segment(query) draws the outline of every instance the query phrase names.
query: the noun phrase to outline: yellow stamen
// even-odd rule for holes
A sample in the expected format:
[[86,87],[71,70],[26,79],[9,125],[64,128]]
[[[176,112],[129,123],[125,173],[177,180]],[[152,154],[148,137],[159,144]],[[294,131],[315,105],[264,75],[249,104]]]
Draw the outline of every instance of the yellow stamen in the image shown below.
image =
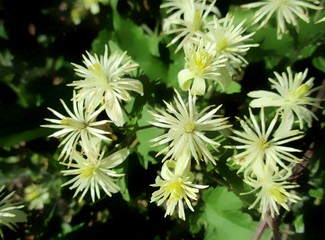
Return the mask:
[[192,122],[188,122],[190,123],[186,123],[184,126],[184,129],[186,133],[192,133],[195,129],[195,124]]

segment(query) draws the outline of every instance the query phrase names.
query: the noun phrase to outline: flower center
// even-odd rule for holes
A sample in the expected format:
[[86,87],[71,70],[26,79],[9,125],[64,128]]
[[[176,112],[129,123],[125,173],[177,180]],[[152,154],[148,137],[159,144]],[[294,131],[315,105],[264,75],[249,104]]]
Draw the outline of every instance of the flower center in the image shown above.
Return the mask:
[[95,63],[92,65],[88,66],[88,70],[93,73],[96,77],[97,81],[99,81],[102,85],[107,86],[109,82],[109,78],[108,77],[105,73],[103,68],[100,63]]
[[262,140],[261,138],[257,144],[259,149],[263,150],[267,149],[270,145],[270,144],[267,140],[263,139]]
[[93,174],[94,176],[97,169],[97,165],[96,167],[94,164],[92,164],[90,165],[84,169],[80,170],[81,174],[80,175],[81,178],[85,179],[93,176]]
[[219,41],[218,40],[217,45],[216,47],[218,51],[222,51],[227,49],[225,48],[227,48],[229,44],[227,39],[224,37]]
[[282,188],[277,187],[273,187],[270,189],[269,190],[270,195],[276,200],[274,201],[278,202],[280,204],[284,203],[286,198],[285,197],[282,193]]
[[67,126],[68,126],[75,129],[81,130],[86,128],[87,126],[87,124],[86,123],[81,121],[77,121],[71,118],[64,118],[61,120],[61,124]]
[[192,122],[188,122],[190,123],[186,123],[184,126],[184,129],[186,133],[192,133],[195,129],[195,124]]
[[289,100],[293,102],[297,101],[299,99],[305,95],[309,91],[312,86],[306,83],[300,86],[295,90],[290,92],[289,96]]
[[179,180],[178,176],[177,178],[172,181],[174,182],[172,182],[167,186],[166,193],[169,193],[170,195],[170,200],[174,200],[178,201],[180,199],[185,198],[183,197],[187,195],[186,194],[180,181]]

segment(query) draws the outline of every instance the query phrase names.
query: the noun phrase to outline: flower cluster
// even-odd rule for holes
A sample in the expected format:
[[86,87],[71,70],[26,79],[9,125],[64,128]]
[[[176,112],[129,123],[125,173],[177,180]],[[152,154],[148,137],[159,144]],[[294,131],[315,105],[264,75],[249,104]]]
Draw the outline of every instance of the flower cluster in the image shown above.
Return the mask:
[[[131,60],[126,54],[126,52],[113,52],[109,55],[108,47],[106,44],[104,55],[99,56],[95,54],[93,55],[87,52],[87,56],[83,56],[86,67],[77,64],[73,64],[77,75],[83,79],[76,81],[68,85],[74,87],[72,102],[73,106],[73,111],[71,111],[63,100],[61,100],[62,104],[68,115],[68,117],[50,108],[48,109],[59,119],[53,119],[45,118],[50,124],[41,125],[45,127],[57,129],[50,137],[60,138],[61,142],[62,150],[59,156],[63,163],[68,169],[62,171],[64,176],[75,175],[75,177],[62,186],[73,184],[69,189],[76,189],[75,195],[82,191],[81,200],[89,190],[93,201],[95,201],[96,197],[100,198],[100,188],[109,196],[119,190],[115,179],[124,175],[116,172],[113,168],[122,163],[127,157],[129,152],[127,148],[119,149],[109,156],[105,156],[106,150],[101,150],[103,143],[108,144],[113,140],[110,138],[112,125],[119,127],[123,126],[125,122],[124,116],[121,105],[123,101],[131,101],[130,89],[143,95],[143,88],[141,82],[128,76],[137,69],[138,65]],[[105,111],[109,119],[97,120],[103,111]],[[64,163],[68,159],[68,163]]]
[[251,47],[257,47],[258,44],[247,43],[254,34],[254,32],[246,34],[246,29],[243,27],[244,21],[236,25],[233,16],[228,14],[223,18],[219,18],[220,15],[218,9],[214,6],[216,1],[212,1],[209,6],[206,1],[196,0],[185,1],[180,0],[176,1],[169,1],[161,5],[162,8],[168,8],[167,12],[169,15],[165,20],[163,29],[165,34],[170,35],[177,34],[167,46],[179,42],[175,52],[183,49],[185,56],[185,65],[183,70],[179,72],[178,77],[180,88],[184,90],[190,90],[192,95],[204,95],[206,91],[206,81],[211,81],[218,84],[224,90],[236,76],[237,71],[248,64],[244,56]]
[[[241,151],[232,157],[233,163],[240,166],[238,172],[244,172],[244,181],[249,185],[254,188],[252,192],[259,190],[256,201],[251,206],[252,209],[260,200],[260,208],[263,219],[269,211],[272,217],[279,213],[279,205],[288,210],[288,202],[295,202],[300,198],[284,189],[294,188],[296,185],[288,180],[292,173],[295,166],[301,162],[301,159],[294,154],[302,151],[286,145],[291,142],[303,138],[303,132],[299,130],[294,130],[294,118],[297,117],[302,130],[304,121],[311,127],[312,116],[317,119],[315,115],[307,106],[320,107],[318,100],[310,95],[319,88],[312,89],[314,77],[303,83],[307,75],[307,70],[293,75],[291,69],[287,67],[287,72],[280,74],[275,71],[276,80],[270,78],[269,80],[272,84],[272,88],[276,89],[278,93],[261,90],[248,93],[248,96],[256,98],[250,102],[250,106],[255,108],[260,107],[260,117],[257,119],[250,108],[250,118],[246,117],[246,121],[240,119],[240,124],[243,131],[233,130],[234,136],[230,137],[241,145],[227,146]],[[265,118],[264,107],[272,107],[276,107],[275,116],[268,124]]]
[[[226,118],[216,115],[217,111],[221,108],[221,104],[217,107],[209,106],[198,112],[196,106],[196,96],[192,96],[189,92],[187,104],[184,102],[180,94],[176,90],[176,96],[174,99],[174,104],[165,102],[167,110],[158,108],[151,113],[155,120],[149,123],[157,127],[167,129],[166,133],[151,140],[155,143],[153,146],[169,144],[156,155],[166,153],[162,161],[169,160],[164,163],[162,170],[161,178],[157,178],[156,182],[153,186],[161,188],[153,193],[151,202],[158,200],[158,206],[167,199],[167,206],[166,215],[172,215],[178,202],[178,213],[179,217],[185,220],[183,205],[183,199],[192,211],[188,197],[194,200],[196,199],[195,195],[202,186],[193,184],[190,177],[192,175],[190,167],[192,158],[194,158],[197,164],[201,162],[216,164],[213,154],[217,149],[217,147],[221,144],[205,135],[206,131],[214,132],[230,127]],[[173,165],[174,171],[168,170],[170,165]]]
[[[150,201],[166,208],[165,217],[178,211],[178,217],[185,220],[185,208],[194,211],[192,203],[198,199],[200,190],[207,188],[194,173],[193,164],[197,166],[203,163],[213,167],[217,166],[218,153],[221,145],[220,140],[232,125],[228,122],[228,118],[222,115],[222,104],[210,105],[206,99],[217,91],[225,92],[229,86],[244,75],[244,69],[249,63],[247,55],[250,49],[260,45],[252,41],[255,31],[247,27],[247,21],[235,19],[229,12],[223,18],[216,5],[216,0],[166,0],[160,6],[166,17],[163,21],[162,30],[168,42],[167,47],[175,46],[175,50],[172,54],[184,54],[184,64],[175,77],[178,81],[179,90],[175,88],[173,102],[164,101],[164,107],[151,107],[149,112],[152,118],[148,126],[139,126],[138,121],[143,105],[152,103],[150,94],[143,98],[138,115],[131,119],[124,107],[125,102],[132,102],[133,94],[144,95],[143,84],[136,78],[139,65],[130,58],[126,52],[109,50],[107,44],[103,55],[92,54],[88,52],[83,56],[83,65],[73,63],[75,72],[79,79],[69,84],[73,89],[72,110],[67,102],[61,101],[66,114],[62,114],[52,108],[48,108],[57,118],[45,118],[48,123],[41,126],[57,130],[49,136],[59,139],[61,149],[58,159],[66,169],[61,171],[64,177],[72,177],[61,186],[68,186],[81,201],[89,192],[93,202],[101,198],[103,191],[108,197],[120,190],[119,180],[123,175],[123,164],[130,152],[129,147],[139,141],[135,138],[137,130],[150,127],[163,129],[164,133],[143,144],[152,144],[152,147],[161,147],[155,157],[161,157],[162,167],[151,187],[159,188],[152,193]],[[256,198],[249,208],[253,208],[258,205],[264,219],[269,214],[274,217],[280,213],[280,205],[288,211],[291,203],[297,202],[300,198],[289,190],[298,186],[290,180],[294,167],[302,161],[299,155],[301,150],[293,146],[293,142],[303,138],[304,123],[309,127],[316,116],[309,107],[320,108],[320,101],[311,96],[318,88],[314,88],[314,78],[310,78],[306,81],[308,70],[294,74],[289,66],[286,71],[281,74],[274,72],[275,78],[269,78],[270,86],[275,92],[260,90],[249,92],[248,96],[254,99],[250,102],[249,115],[242,119],[238,118],[241,130],[233,129],[230,140],[238,143],[226,147],[237,151],[229,159],[237,169],[243,180],[253,190],[243,194],[256,193]],[[278,38],[287,32],[286,23],[294,25],[298,29],[298,18],[309,22],[307,9],[321,9],[316,5],[305,1],[283,0],[271,0],[243,5],[244,8],[260,8],[254,15],[253,25],[261,21],[259,28],[264,27],[273,14],[277,14]],[[29,189],[31,208],[37,208],[46,202],[48,196],[33,198],[34,189]],[[116,136],[127,136],[123,140],[116,142]],[[270,112],[264,111],[270,107],[275,107],[276,111]],[[254,114],[254,108],[260,108],[259,115]],[[299,123],[300,129],[295,129],[296,119]],[[97,12],[96,3],[92,11]],[[39,190],[40,196],[44,192]]]

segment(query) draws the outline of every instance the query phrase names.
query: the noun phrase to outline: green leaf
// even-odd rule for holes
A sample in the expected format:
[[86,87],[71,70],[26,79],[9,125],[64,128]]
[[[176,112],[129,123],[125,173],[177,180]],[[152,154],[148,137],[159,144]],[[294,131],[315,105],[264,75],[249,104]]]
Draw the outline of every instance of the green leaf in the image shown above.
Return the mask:
[[[199,226],[205,225],[205,239],[209,240],[232,239],[241,240],[251,239],[255,232],[258,224],[252,220],[250,215],[242,212],[241,209],[243,205],[239,198],[234,193],[230,192],[224,187],[218,187],[214,189],[210,188],[204,192],[202,198],[204,203],[198,214],[201,216],[196,216],[197,221],[194,225],[194,229],[191,225],[191,231],[195,230],[197,232]],[[268,235],[265,232],[264,235]]]
[[126,181],[126,178],[124,177],[123,176],[120,180],[119,178],[118,185],[120,188],[120,192],[124,200],[128,202],[130,201],[130,197]]
[[241,86],[238,82],[234,81],[231,81],[230,85],[225,89],[225,93],[227,94],[240,93],[241,91]]
[[313,66],[321,71],[323,71],[325,74],[325,57],[319,56],[314,58],[313,57],[312,62]]
[[121,48],[127,51],[128,55],[132,57],[132,59],[138,63],[144,72],[151,80],[162,79],[166,79],[167,75],[167,66],[157,57],[152,55],[152,41],[151,36],[144,33],[143,28],[137,26],[134,22],[129,19],[121,17],[117,10],[117,2],[116,0],[111,3],[113,11],[113,24],[116,35],[117,41]]
[[153,143],[149,141],[165,132],[162,129],[148,125],[148,120],[153,120],[148,110],[147,106],[145,106],[143,110],[141,119],[139,119],[138,123],[140,127],[143,126],[148,126],[148,128],[145,128],[137,131],[137,137],[139,141],[138,147],[137,150],[139,157],[140,162],[142,166],[146,169],[148,168],[148,163],[150,162],[155,163],[157,162],[154,156],[155,156],[156,152],[157,152],[163,148],[161,147],[152,147]]
[[168,86],[177,88],[179,87],[178,80],[178,74],[184,67],[184,62],[185,64],[184,57],[184,53],[180,52],[179,52],[175,54],[173,53],[171,53],[172,58],[172,62],[169,64],[167,78],[167,82]]
[[11,147],[22,142],[26,142],[37,138],[42,137],[49,135],[52,131],[52,130],[41,128],[37,128],[35,129],[24,131],[19,133],[4,137],[0,137],[0,147],[4,148],[7,147]]
[[303,215],[299,215],[294,221],[295,232],[300,233],[304,233],[305,228],[304,224],[304,220]]

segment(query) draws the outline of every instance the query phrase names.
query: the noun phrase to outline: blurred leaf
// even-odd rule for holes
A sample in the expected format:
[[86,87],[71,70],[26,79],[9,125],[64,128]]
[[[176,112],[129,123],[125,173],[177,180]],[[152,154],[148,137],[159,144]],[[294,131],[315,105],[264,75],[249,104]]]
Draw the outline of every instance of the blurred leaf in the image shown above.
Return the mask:
[[4,21],[0,21],[0,38],[2,38],[8,40],[9,39],[6,31],[4,25]]
[[296,231],[298,233],[304,233],[305,228],[304,225],[304,220],[303,215],[299,215],[294,221],[295,232]]
[[240,93],[241,91],[241,87],[240,83],[239,83],[235,81],[231,81],[230,85],[225,89],[225,93],[227,94]]
[[38,128],[34,129],[25,131],[15,134],[8,136],[3,137],[2,135],[0,138],[0,147],[4,148],[9,147],[11,147],[22,142],[26,142],[40,137],[44,137],[49,135],[52,131],[52,130],[41,128]]
[[325,74],[325,57],[319,56],[314,58],[313,57],[312,62],[313,66],[318,69],[324,72]]

